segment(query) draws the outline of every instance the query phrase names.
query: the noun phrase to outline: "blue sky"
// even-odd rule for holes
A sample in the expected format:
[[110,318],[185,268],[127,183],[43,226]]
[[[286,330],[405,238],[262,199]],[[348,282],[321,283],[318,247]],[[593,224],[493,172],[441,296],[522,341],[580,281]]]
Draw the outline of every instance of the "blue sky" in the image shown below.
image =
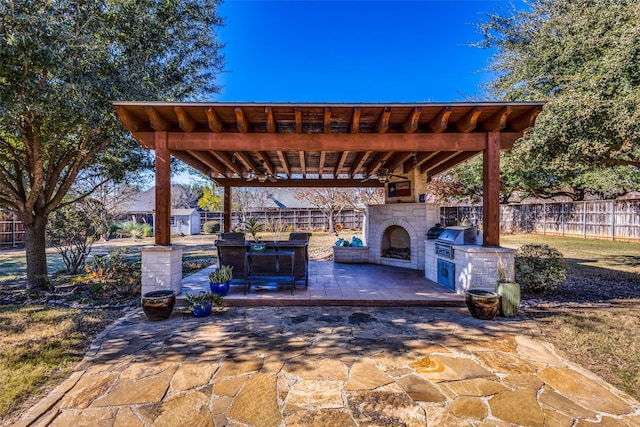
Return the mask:
[[[224,50],[228,72],[220,75],[217,82],[224,87],[214,100],[229,102],[442,102],[486,99],[480,86],[491,77],[485,70],[493,53],[469,45],[481,39],[474,26],[482,19],[483,13],[511,7],[510,1],[429,1],[311,1],[227,0],[220,8],[220,15],[224,17],[225,25],[219,32],[219,36],[227,45]],[[516,2],[517,7],[523,7],[521,2]]]

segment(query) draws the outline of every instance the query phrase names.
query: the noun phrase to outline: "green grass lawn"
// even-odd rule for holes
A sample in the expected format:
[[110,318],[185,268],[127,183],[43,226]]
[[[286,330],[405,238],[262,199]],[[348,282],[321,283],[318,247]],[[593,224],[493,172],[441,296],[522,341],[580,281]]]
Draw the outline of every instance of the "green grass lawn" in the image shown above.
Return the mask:
[[611,270],[615,272],[626,272],[634,274],[640,274],[640,243],[635,243],[604,240],[591,240],[576,238],[565,238],[549,236],[523,235],[503,235],[500,242],[503,246],[516,248],[524,244],[533,243],[543,243],[555,247],[563,253],[568,266],[575,268],[602,269]]

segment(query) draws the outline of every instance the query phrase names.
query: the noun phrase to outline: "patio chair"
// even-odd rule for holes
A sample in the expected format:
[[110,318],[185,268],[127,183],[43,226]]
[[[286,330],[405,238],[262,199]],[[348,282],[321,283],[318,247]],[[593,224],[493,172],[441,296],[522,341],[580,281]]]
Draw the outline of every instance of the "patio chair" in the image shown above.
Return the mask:
[[[296,283],[304,280],[304,286],[308,287],[308,242],[305,240],[292,240],[280,243],[279,242],[278,249],[281,250],[294,252],[294,274]],[[286,270],[286,269],[290,268],[290,261],[284,258],[281,262],[281,268]]]
[[289,236],[289,241],[296,240],[301,240],[308,241],[312,235],[312,233],[306,232],[291,232]]
[[248,247],[244,242],[244,240],[216,240],[215,244],[217,248],[218,254],[219,265],[227,265],[233,267],[233,280],[240,279],[244,279],[245,275],[245,254],[247,251]]
[[232,240],[244,242],[245,240],[245,233],[243,232],[225,232],[220,234],[220,239],[229,241]]

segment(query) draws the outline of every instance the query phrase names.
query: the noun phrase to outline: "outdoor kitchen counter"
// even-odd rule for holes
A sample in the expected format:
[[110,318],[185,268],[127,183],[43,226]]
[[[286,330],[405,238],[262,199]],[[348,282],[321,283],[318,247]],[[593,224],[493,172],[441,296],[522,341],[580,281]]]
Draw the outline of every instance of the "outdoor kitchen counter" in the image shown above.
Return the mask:
[[480,289],[494,291],[498,280],[498,271],[497,267],[499,259],[505,265],[513,265],[516,249],[501,247],[486,247],[479,245],[453,245],[453,258],[438,256],[435,252],[435,246],[436,240],[425,239],[425,277],[430,280],[438,282],[438,258],[454,264],[455,284],[455,293],[464,294],[467,289]]

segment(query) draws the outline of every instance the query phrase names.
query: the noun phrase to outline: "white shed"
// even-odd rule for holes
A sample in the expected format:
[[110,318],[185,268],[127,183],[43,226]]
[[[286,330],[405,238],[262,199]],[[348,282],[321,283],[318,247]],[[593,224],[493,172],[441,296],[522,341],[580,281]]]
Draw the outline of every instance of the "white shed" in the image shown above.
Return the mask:
[[200,216],[199,212],[195,209],[172,209],[171,212],[170,222],[171,228],[171,234],[180,235],[188,235],[199,234],[201,229]]

